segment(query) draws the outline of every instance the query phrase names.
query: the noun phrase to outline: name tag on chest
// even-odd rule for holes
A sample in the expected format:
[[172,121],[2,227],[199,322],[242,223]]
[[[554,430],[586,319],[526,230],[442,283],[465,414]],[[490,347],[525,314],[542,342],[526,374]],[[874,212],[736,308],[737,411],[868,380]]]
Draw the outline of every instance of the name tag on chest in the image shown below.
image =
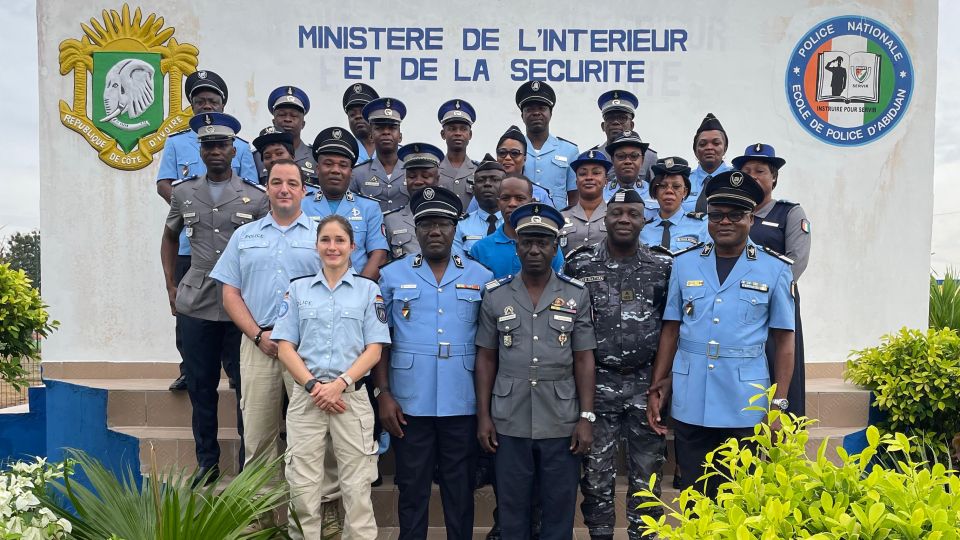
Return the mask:
[[745,281],[747,280],[741,281],[740,288],[746,289],[753,290],[761,292],[768,292],[768,285],[762,283],[751,281]]

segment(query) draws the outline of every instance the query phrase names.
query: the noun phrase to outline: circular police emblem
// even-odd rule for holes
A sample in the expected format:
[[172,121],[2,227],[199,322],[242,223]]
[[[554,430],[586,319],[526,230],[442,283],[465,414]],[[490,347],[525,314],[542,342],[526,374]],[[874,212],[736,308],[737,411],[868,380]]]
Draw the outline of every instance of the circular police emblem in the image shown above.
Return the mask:
[[430,200],[434,199],[435,196],[435,192],[433,188],[429,187],[425,188],[423,192],[423,196],[425,200]]
[[207,72],[205,71],[201,71],[198,73],[198,77],[201,79],[206,79],[207,77]]
[[353,87],[354,94],[355,93],[361,93],[362,91],[362,86],[359,84],[355,84]]
[[341,139],[342,135],[342,131],[339,129],[334,129],[331,134],[336,139]]
[[278,133],[277,129],[273,126],[268,126],[268,127],[264,129],[264,134],[273,134]]
[[540,224],[542,223],[542,218],[539,216],[533,216],[529,219],[531,223]]
[[911,59],[903,41],[884,24],[864,16],[842,16],[821,22],[805,33],[794,48],[785,76],[786,97],[793,115],[809,134],[826,143],[841,146],[857,146],[870,143],[891,131],[904,115],[912,98],[914,75]]
[[540,90],[540,82],[538,81],[533,81],[531,85],[531,89],[536,92]]
[[212,126],[207,126],[203,128],[205,134],[213,134],[215,131],[215,127],[211,125]]
[[743,181],[743,175],[739,172],[733,172],[730,177],[730,184],[734,187],[738,187],[742,185]]
[[387,116],[391,116],[393,115],[393,111],[390,109],[386,109],[385,108],[384,113]]
[[284,319],[289,311],[289,304],[287,299],[280,304],[278,315],[278,319]]
[[614,105],[619,105],[621,102],[621,100],[617,99],[613,99],[611,103]]
[[670,168],[674,167],[675,163],[673,159],[672,158],[668,158],[664,161],[664,165],[668,168]]

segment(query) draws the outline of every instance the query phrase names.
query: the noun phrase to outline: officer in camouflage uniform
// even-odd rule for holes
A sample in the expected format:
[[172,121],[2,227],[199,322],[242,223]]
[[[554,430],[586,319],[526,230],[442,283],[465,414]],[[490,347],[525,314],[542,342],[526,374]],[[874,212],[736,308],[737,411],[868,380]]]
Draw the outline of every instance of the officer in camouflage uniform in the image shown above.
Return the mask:
[[[646,417],[646,393],[650,383],[652,364],[657,348],[672,260],[667,250],[639,245],[638,238],[644,223],[644,200],[635,190],[619,190],[609,201],[605,219],[607,238],[603,243],[580,247],[570,253],[566,267],[567,274],[584,282],[590,291],[593,306],[597,339],[594,444],[585,460],[581,486],[583,497],[581,509],[592,539],[613,539],[615,523],[615,483],[618,440],[624,440],[629,482],[626,504],[630,539],[639,539],[642,531],[640,517],[644,512],[657,517],[663,512],[659,508],[637,509],[642,499],[631,495],[645,488],[652,473],[661,474],[665,452],[665,439],[650,429]],[[653,489],[659,495],[659,485]]]

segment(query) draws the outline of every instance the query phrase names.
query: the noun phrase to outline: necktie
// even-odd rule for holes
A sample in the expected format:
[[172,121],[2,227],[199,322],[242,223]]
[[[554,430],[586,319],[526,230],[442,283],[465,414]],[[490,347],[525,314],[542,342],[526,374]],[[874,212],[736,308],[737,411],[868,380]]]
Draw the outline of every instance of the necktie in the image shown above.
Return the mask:
[[486,234],[489,236],[495,232],[497,227],[497,218],[495,214],[490,214],[486,219],[488,226]]
[[669,230],[672,225],[672,222],[668,220],[665,220],[660,223],[663,229],[661,240],[661,246],[669,250],[671,243],[671,238]]

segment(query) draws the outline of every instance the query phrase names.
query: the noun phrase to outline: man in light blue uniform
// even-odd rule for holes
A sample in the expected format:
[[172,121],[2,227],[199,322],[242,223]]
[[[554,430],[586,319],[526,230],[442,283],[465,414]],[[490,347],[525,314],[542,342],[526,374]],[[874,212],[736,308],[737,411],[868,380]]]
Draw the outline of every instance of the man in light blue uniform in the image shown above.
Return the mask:
[[654,174],[650,195],[662,202],[656,216],[646,222],[640,234],[640,242],[651,247],[660,246],[674,253],[681,251],[693,245],[709,241],[705,215],[693,213],[683,213],[681,206],[683,199],[689,195],[690,185],[690,167],[685,159],[678,157],[668,157],[659,160],[653,168]]
[[405,257],[382,268],[380,282],[389,324],[393,331],[391,347],[385,348],[374,370],[381,422],[393,437],[397,466],[396,482],[399,488],[398,512],[401,538],[426,538],[431,485],[437,470],[448,539],[473,539],[473,485],[478,447],[474,441],[476,430],[476,401],[473,378],[477,322],[482,286],[494,278],[491,272],[477,262],[451,252],[456,221],[462,213],[462,204],[456,193],[448,189],[428,187],[413,194],[411,201],[421,253]]
[[605,152],[611,158],[613,177],[604,188],[603,196],[604,200],[608,200],[619,190],[634,190],[640,195],[644,202],[645,219],[651,219],[657,214],[659,207],[658,203],[649,191],[649,184],[643,172],[645,168],[645,157],[649,152],[649,144],[642,141],[638,134],[633,131],[624,131],[605,147]]
[[368,161],[358,162],[352,172],[350,187],[351,191],[377,200],[383,212],[397,209],[408,203],[409,197],[406,186],[403,164],[397,153],[402,138],[401,123],[406,114],[406,107],[399,99],[387,97],[374,100],[364,106],[362,111],[363,117],[371,126],[376,150],[376,155]]
[[[521,268],[521,262],[516,250],[517,242],[517,233],[510,223],[510,215],[518,208],[532,201],[532,186],[529,180],[524,177],[506,177],[501,183],[498,203],[504,222],[494,233],[475,243],[469,252],[470,256],[492,270],[496,279],[517,274]],[[562,253],[558,249],[551,264],[554,271],[558,272],[562,270],[564,261]]]
[[[593,149],[597,149],[607,151],[607,146],[623,134],[635,130],[635,113],[640,101],[632,92],[624,90],[612,90],[602,94],[598,99],[598,107],[600,108],[602,117],[601,128],[607,138]],[[639,170],[638,177],[643,180],[649,181],[652,177],[652,167],[657,161],[657,152],[648,146],[642,155],[642,163]],[[608,181],[616,180],[615,169],[608,172]],[[616,190],[610,193],[611,197]]]
[[454,249],[464,252],[468,252],[476,242],[494,233],[504,222],[497,204],[499,195],[500,185],[505,175],[503,168],[490,154],[486,154],[478,166],[473,178],[472,187],[473,196],[472,201],[478,207],[458,223],[454,243]]
[[[160,163],[156,186],[158,193],[169,205],[173,181],[200,176],[206,173],[206,167],[200,157],[200,145],[196,132],[188,128],[167,137]],[[185,81],[185,93],[195,115],[207,112],[222,112],[227,101],[228,93],[227,86],[221,77],[214,72],[205,70],[191,73]],[[257,172],[249,145],[245,140],[237,137],[232,141],[237,152],[231,161],[232,170],[240,177],[253,181],[257,181]],[[185,275],[190,265],[190,245],[184,231],[180,237],[176,270],[177,283]],[[170,385],[170,390],[186,390],[187,386],[183,362],[180,366],[180,376]],[[176,332],[177,347],[182,356],[181,333],[178,324]]]
[[569,167],[570,163],[578,157],[579,151],[576,144],[551,134],[549,128],[556,97],[554,90],[544,81],[530,81],[520,86],[516,93],[515,100],[521,111],[521,117],[526,129],[527,155],[523,174],[533,182],[542,186],[549,192],[555,208],[564,208],[577,204],[576,177],[575,172]]
[[363,106],[380,97],[374,88],[364,83],[356,83],[345,90],[342,100],[343,109],[347,116],[350,129],[358,144],[358,162],[364,162],[374,157],[376,152],[372,138],[371,126],[363,117],[362,112]]
[[732,169],[724,160],[724,155],[728,148],[728,137],[720,122],[712,113],[708,113],[703,120],[698,128],[693,141],[693,150],[699,166],[690,173],[691,188],[690,193],[682,205],[684,212],[706,212],[706,203],[704,188],[710,179],[714,176]]
[[244,442],[246,463],[264,457],[269,461],[279,457],[279,426],[282,419],[284,387],[289,391],[291,380],[277,359],[277,346],[270,338],[280,304],[291,279],[317,273],[321,265],[316,249],[316,223],[301,211],[301,202],[305,195],[304,172],[296,162],[289,158],[272,162],[268,170],[267,193],[270,200],[271,212],[259,220],[240,227],[232,236],[209,277],[223,283],[224,309],[243,334],[240,347],[241,409],[245,427]]
[[[755,179],[739,171],[729,171],[713,177],[706,187],[710,235],[714,243],[693,247],[675,257],[664,314],[659,347],[655,361],[647,412],[650,425],[661,435],[668,431],[661,418],[661,408],[673,394],[670,414],[673,419],[677,461],[681,476],[681,488],[693,485],[702,474],[706,454],[730,437],[742,438],[753,434],[753,427],[765,419],[762,411],[745,411],[751,397],[761,392],[753,385],[768,387],[773,381],[778,385],[771,406],[784,410],[790,405],[786,399],[794,362],[794,326],[793,277],[786,258],[748,241],[753,209],[763,198],[763,190]],[[770,333],[777,345],[774,374],[769,373],[764,347]],[[715,497],[719,480],[714,476],[701,487],[708,496]],[[767,407],[766,398],[754,404]]]
[[356,248],[351,257],[354,271],[371,279],[379,278],[379,267],[387,261],[387,244],[380,205],[376,201],[349,191],[348,187],[352,168],[356,161],[358,149],[356,140],[346,128],[332,127],[319,132],[313,146],[319,176],[320,190],[312,197],[304,198],[301,209],[309,216],[317,221],[328,215],[337,214],[345,217],[353,225]]

